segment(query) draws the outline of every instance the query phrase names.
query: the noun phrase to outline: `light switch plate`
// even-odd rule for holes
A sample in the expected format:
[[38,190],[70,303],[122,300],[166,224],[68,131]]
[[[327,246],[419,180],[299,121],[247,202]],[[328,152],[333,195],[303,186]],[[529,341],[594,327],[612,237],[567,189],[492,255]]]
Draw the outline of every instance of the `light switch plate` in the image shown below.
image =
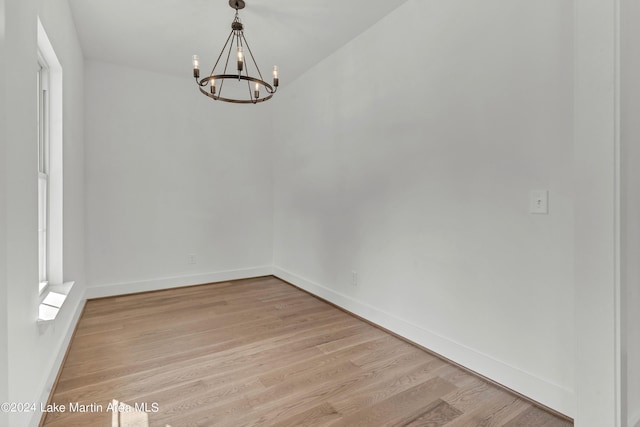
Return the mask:
[[530,193],[529,208],[530,214],[548,214],[548,190],[533,190]]

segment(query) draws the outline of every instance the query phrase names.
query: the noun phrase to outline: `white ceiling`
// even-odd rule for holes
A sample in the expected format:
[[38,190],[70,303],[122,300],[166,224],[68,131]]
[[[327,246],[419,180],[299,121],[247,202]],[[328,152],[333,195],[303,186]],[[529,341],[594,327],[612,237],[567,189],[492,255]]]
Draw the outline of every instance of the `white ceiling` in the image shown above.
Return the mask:
[[[85,57],[180,76],[192,76],[192,54],[200,55],[202,69],[206,73],[211,69],[231,30],[230,26],[235,13],[226,0],[69,0]],[[246,0],[246,8],[239,12],[245,28],[245,35],[264,76],[269,75],[273,65],[279,65],[281,85],[294,79],[371,26],[407,0]]]

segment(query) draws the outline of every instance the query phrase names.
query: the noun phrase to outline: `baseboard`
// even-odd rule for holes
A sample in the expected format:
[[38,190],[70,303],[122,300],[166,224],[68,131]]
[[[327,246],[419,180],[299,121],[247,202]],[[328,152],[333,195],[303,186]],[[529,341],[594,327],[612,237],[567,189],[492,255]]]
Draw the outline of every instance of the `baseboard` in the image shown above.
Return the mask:
[[[40,388],[41,390],[40,397],[38,401],[44,403],[48,403],[59,374],[63,363],[66,357],[67,351],[76,329],[78,322],[83,311],[86,300],[84,290],[72,309],[72,313],[67,330],[56,351],[52,353],[55,357],[49,370],[49,374]],[[33,413],[29,422],[29,426],[35,427],[40,425],[43,414],[38,410]],[[59,320],[58,318],[44,328],[54,327]],[[63,307],[62,310],[70,308],[68,307]]]
[[224,271],[202,274],[175,277],[161,278],[134,282],[111,284],[87,287],[85,294],[86,299],[91,299],[151,291],[218,282],[264,276],[272,274],[272,266],[261,266],[252,268]]
[[574,393],[570,390],[557,385],[479,352],[462,344],[437,334],[421,326],[412,323],[379,309],[304,278],[277,266],[273,266],[273,275],[371,322],[448,359],[501,385],[571,418],[575,417],[575,400]]

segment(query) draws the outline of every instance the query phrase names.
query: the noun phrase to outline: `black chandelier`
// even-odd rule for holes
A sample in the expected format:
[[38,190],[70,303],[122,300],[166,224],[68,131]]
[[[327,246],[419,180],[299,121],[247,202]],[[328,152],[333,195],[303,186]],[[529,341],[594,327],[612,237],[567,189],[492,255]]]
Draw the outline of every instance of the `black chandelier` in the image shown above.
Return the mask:
[[[243,32],[244,27],[239,18],[239,10],[245,7],[245,0],[229,0],[229,5],[236,10],[235,17],[231,25],[232,30],[220,53],[216,62],[209,75],[200,80],[199,59],[198,55],[193,55],[193,75],[201,93],[215,100],[243,104],[263,102],[271,99],[279,84],[278,67],[273,66],[273,86],[264,80]],[[232,95],[222,96],[225,81],[232,81],[241,83],[246,80],[248,91],[240,90],[236,87]],[[236,53],[236,68],[237,74],[231,74],[228,70],[231,53],[235,46]],[[246,48],[257,73],[257,77],[249,74],[250,63],[244,55],[244,48]],[[221,74],[216,74],[216,68],[227,51],[223,70]],[[261,97],[261,86],[264,90]],[[244,98],[241,93],[245,94]]]

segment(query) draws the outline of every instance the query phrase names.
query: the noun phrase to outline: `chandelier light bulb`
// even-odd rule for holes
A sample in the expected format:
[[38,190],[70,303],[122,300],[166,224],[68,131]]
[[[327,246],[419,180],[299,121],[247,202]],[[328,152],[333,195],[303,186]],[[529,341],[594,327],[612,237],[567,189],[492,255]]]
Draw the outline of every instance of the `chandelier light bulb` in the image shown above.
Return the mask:
[[257,99],[258,97],[259,99],[259,83],[255,83],[254,97]]
[[237,51],[237,67],[238,71],[242,71],[243,69],[243,62],[244,64],[243,57],[243,50],[242,46],[238,46]]
[[212,78],[210,81],[210,88],[211,94],[215,94],[216,90],[215,83],[215,79]]
[[197,55],[193,55],[193,69],[194,77],[198,78],[199,76],[199,56]]
[[277,87],[278,87],[279,83],[278,72],[278,66],[274,65],[273,70],[273,78],[274,86]]

